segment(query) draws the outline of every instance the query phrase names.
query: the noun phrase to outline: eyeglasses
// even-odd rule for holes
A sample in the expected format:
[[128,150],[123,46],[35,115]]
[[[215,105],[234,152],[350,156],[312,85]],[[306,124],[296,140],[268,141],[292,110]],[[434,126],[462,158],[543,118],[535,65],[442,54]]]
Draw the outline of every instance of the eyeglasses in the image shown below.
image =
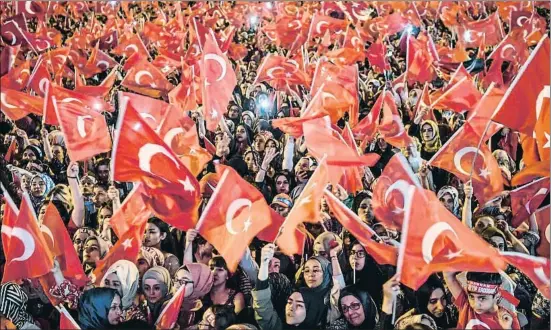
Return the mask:
[[343,314],[348,313],[350,311],[355,311],[362,307],[363,306],[359,303],[353,303],[349,306],[343,305],[342,308]]
[[361,250],[356,251],[352,250],[350,252],[350,256],[355,256],[357,258],[364,258],[366,255],[365,251]]
[[184,286],[188,284],[189,283],[194,283],[194,281],[183,278],[181,279],[175,279],[174,282],[175,286],[177,284],[180,286]]

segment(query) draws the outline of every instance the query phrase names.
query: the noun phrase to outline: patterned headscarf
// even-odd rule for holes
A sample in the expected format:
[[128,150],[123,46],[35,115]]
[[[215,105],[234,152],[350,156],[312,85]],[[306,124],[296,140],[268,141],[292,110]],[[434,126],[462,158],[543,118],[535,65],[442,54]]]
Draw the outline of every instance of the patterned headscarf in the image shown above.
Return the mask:
[[105,280],[110,274],[115,273],[117,277],[121,284],[121,289],[119,293],[122,296],[121,301],[122,305],[122,309],[125,310],[132,306],[138,288],[139,278],[139,272],[135,264],[127,260],[119,260],[112,265],[107,271],[101,281],[101,286],[104,286]]
[[0,285],[0,313],[12,322],[16,327],[18,329],[22,328],[26,323],[34,323],[32,316],[26,312],[28,297],[22,290],[19,285],[11,282]]
[[423,323],[421,321],[427,321],[432,325],[428,326],[432,329],[437,330],[437,326],[435,322],[429,315],[425,314],[414,314],[415,310],[413,309],[408,312],[400,317],[395,324],[395,329],[403,329],[410,325]]
[[165,258],[163,254],[159,249],[151,247],[148,247],[142,246],[139,253],[138,259],[143,259],[147,261],[148,263],[150,268],[158,266],[163,266],[165,261]]
[[[442,145],[439,134],[439,129],[438,124],[431,120],[426,120],[421,123],[420,128],[422,128],[425,124],[429,124],[432,127],[433,131],[433,138],[429,140],[425,141],[426,140],[422,140],[423,148],[426,152],[435,152],[439,150],[442,146]],[[423,134],[421,134],[421,138],[423,139]]]
[[458,191],[455,187],[451,186],[444,186],[438,191],[437,195],[438,199],[442,198],[445,194],[450,194],[453,200],[454,205],[453,206],[453,212],[455,215],[459,215],[459,195]]
[[47,175],[43,173],[37,173],[31,178],[31,182],[37,177],[41,178],[45,183],[46,187],[44,194],[41,196],[44,197],[54,188],[55,184],[51,178]]

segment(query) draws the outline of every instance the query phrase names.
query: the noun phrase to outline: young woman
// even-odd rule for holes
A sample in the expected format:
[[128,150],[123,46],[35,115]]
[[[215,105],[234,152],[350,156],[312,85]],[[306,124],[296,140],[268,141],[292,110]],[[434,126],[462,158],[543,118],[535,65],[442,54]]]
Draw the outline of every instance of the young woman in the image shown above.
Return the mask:
[[146,298],[147,303],[146,308],[146,312],[147,322],[151,325],[155,324],[161,312],[172,295],[171,293],[172,283],[170,275],[167,269],[163,267],[158,266],[150,269],[144,274],[142,281],[142,288]]
[[30,185],[31,190],[30,191],[30,196],[33,207],[38,214],[39,209],[47,194],[53,189],[55,185],[51,178],[47,175],[42,173],[37,173],[32,177]]
[[229,272],[225,260],[220,256],[214,256],[209,263],[209,267],[213,275],[213,285],[210,293],[203,298],[203,310],[205,310],[209,307],[217,304],[232,307],[237,315],[242,311],[245,306],[245,301],[243,293],[239,292],[237,289],[237,279]]
[[122,310],[121,297],[116,290],[109,288],[94,288],[84,292],[80,299],[78,307],[78,322],[82,330],[91,329],[107,329],[117,325],[122,321]]
[[165,259],[163,267],[167,268],[172,276],[180,266],[179,260],[174,254],[176,251],[176,247],[171,233],[168,224],[164,222],[160,219],[152,216],[148,221],[143,241],[144,246],[157,248],[163,252]]
[[378,264],[367,254],[363,246],[358,241],[353,241],[348,252],[349,257],[348,258],[350,269],[345,274],[345,280],[347,285],[353,285],[359,289],[367,292],[378,306],[382,301],[382,293],[381,288],[385,280],[384,275]]
[[182,329],[195,323],[195,312],[201,309],[202,305],[201,299],[211,291],[213,283],[213,275],[209,267],[203,264],[197,263],[190,263],[179,268],[175,274],[174,279],[174,291],[177,291],[182,285],[185,286],[185,294],[184,301],[181,308],[178,323]]

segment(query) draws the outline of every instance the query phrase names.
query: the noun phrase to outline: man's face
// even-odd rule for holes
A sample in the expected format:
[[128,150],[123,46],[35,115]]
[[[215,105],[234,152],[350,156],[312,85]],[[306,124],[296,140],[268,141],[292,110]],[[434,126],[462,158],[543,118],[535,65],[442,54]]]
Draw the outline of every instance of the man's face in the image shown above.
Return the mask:
[[98,208],[106,204],[109,200],[107,193],[104,188],[100,186],[96,186],[93,190],[94,194],[92,200],[95,206]]
[[93,181],[88,177],[86,177],[82,179],[81,184],[82,195],[88,197],[93,195],[94,193],[94,189],[95,185]]
[[97,170],[98,174],[98,177],[99,181],[104,183],[109,181],[109,167],[106,165],[100,165]]

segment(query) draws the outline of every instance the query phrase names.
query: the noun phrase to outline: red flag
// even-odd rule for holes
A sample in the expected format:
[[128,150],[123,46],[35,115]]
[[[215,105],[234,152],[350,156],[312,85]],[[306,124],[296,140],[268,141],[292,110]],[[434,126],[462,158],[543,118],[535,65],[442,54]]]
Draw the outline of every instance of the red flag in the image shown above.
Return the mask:
[[122,92],[123,97],[128,100],[128,104],[138,111],[140,116],[153,130],[157,130],[166,114],[170,106],[168,103],[142,95],[130,93]]
[[466,77],[464,77],[447,89],[442,95],[432,102],[431,107],[440,110],[449,109],[458,112],[468,111],[472,109],[477,102],[481,99],[482,95],[475,86],[474,82]]
[[422,121],[427,120],[431,120],[435,122],[437,122],[435,118],[433,109],[430,104],[432,104],[430,94],[429,95],[428,83],[425,83],[422,93],[418,98],[417,103],[415,108],[414,117],[415,118],[419,112],[423,107],[429,108],[428,112],[423,116]]
[[444,207],[432,191],[410,187],[406,196],[405,216],[402,231],[402,237],[398,260],[397,273],[401,274],[401,282],[416,291],[432,273],[443,271],[467,271],[494,272],[505,269],[506,265],[496,250],[478,236],[469,228],[464,225],[451,213]]
[[382,110],[383,115],[378,130],[386,142],[398,148],[404,148],[410,145],[413,142],[405,129],[401,118],[398,112],[396,104],[391,92],[385,90],[383,91]]
[[504,35],[499,17],[497,12],[484,19],[475,21],[469,21],[457,26],[457,29],[459,36],[462,40],[464,45],[469,48],[477,48],[480,44],[483,38],[485,45],[490,46],[496,45],[503,39]]
[[12,139],[12,140],[5,154],[4,158],[9,164],[11,161],[11,159],[17,147],[17,143],[16,139]]
[[516,252],[501,252],[501,254],[507,261],[509,263],[526,275],[534,284],[543,295],[548,299],[550,299],[550,266],[550,260],[547,258],[538,257]]
[[44,239],[38,225],[38,221],[34,212],[32,204],[28,195],[24,192],[17,220],[12,227],[5,225],[2,226],[2,232],[9,236],[9,243],[6,251],[5,249],[6,261],[2,282],[3,283],[15,280],[40,277],[50,272],[53,267],[53,255],[49,250],[47,244]]
[[145,60],[141,60],[131,68],[121,83],[121,85],[135,92],[155,98],[168,94],[174,87],[154,65]]
[[199,200],[199,185],[196,179],[180,161],[174,153],[153,130],[146,123],[139,113],[131,104],[126,102],[124,96],[120,93],[119,100],[122,105],[118,120],[112,154],[112,172],[115,180],[124,181],[141,181],[147,193],[143,195],[144,201],[158,217],[177,228],[184,231],[193,228],[197,215],[197,208]]
[[307,183],[300,195],[296,200],[285,221],[281,228],[281,233],[276,243],[284,254],[291,255],[300,253],[302,248],[296,240],[295,235],[297,226],[303,222],[308,222],[315,223],[321,220],[320,212],[321,206],[321,198],[326,185],[329,181],[329,175],[327,165],[325,159],[322,159]]
[[406,76],[409,83],[418,82],[423,83],[432,81],[437,76],[433,66],[435,59],[432,52],[429,49],[426,44],[408,34],[407,37],[407,54],[406,58],[407,62]]
[[370,65],[374,67],[375,71],[380,73],[391,68],[386,59],[387,52],[385,44],[381,41],[376,42],[371,44],[371,45],[366,51],[366,55]]
[[219,122],[227,111],[227,107],[232,96],[233,91],[237,83],[236,75],[228,58],[218,47],[215,40],[209,35],[207,35],[205,45],[203,51],[201,72],[203,84],[203,114],[206,119],[207,129],[211,131],[215,131]]
[[13,69],[16,59],[21,47],[20,45],[16,45],[14,46],[5,46],[2,50],[0,54],[0,76],[2,76],[9,72]]
[[194,74],[194,67],[188,65],[184,62],[182,65],[182,73],[180,81],[181,81],[168,95],[171,104],[177,105],[183,110],[195,110],[197,107],[197,102],[195,89],[193,84]]
[[48,84],[51,83],[51,77],[47,67],[46,63],[42,57],[40,57],[35,66],[30,78],[29,79],[28,86],[40,96],[44,97],[46,90]]
[[62,305],[58,307],[58,309],[60,313],[60,326],[59,324],[60,329],[75,330],[79,330],[81,329],[77,322],[76,322],[63,305]]
[[30,61],[26,61],[17,67],[11,69],[6,75],[2,76],[1,81],[0,79],[0,84],[2,84],[2,89],[12,89],[20,91],[24,89],[28,84],[30,76]]
[[384,38],[386,36],[390,36],[395,34],[403,30],[407,27],[409,22],[406,18],[402,16],[402,14],[398,12],[395,12],[389,15],[384,16],[382,21],[377,23],[377,27]]
[[[359,191],[364,190],[362,179],[364,175],[364,167],[360,166],[356,167],[344,167],[344,171],[340,181],[340,185],[347,191],[354,194]],[[358,157],[360,154],[353,134],[348,123],[346,123],[342,133],[342,138],[351,149],[355,150]]]
[[0,109],[7,117],[14,121],[23,118],[31,113],[42,115],[43,99],[39,97],[32,96],[26,93],[16,91],[2,88],[0,92]]
[[348,23],[346,20],[337,19],[329,16],[326,16],[316,13],[312,19],[308,34],[308,39],[306,40],[311,40],[315,38],[322,37],[328,30],[331,35],[340,35],[345,33],[346,27]]
[[548,258],[550,257],[550,242],[551,238],[550,229],[550,206],[548,205],[536,211],[535,215],[538,226],[540,241],[539,245],[536,251],[537,255]]
[[[477,135],[481,136],[485,133],[483,141],[485,142],[501,129],[502,125],[492,122],[490,122],[493,114],[497,106],[503,97],[505,90],[495,87],[495,85],[490,85],[486,92],[475,106],[473,110],[469,112],[469,117],[467,117],[467,121],[475,131]],[[488,124],[490,125],[486,131],[486,128]]]
[[544,95],[541,100],[536,100],[536,114],[537,118],[534,130],[533,136],[536,141],[537,150],[539,157],[542,161],[549,161],[550,157],[550,121],[550,88],[548,84],[544,89]]
[[9,244],[11,236],[10,228],[13,228],[16,222],[19,215],[19,210],[3,185],[0,183],[1,192],[3,196],[4,204],[4,212],[2,220],[2,230],[1,228],[2,245],[3,251],[8,251]]
[[278,90],[286,90],[287,86],[300,85],[309,85],[309,78],[306,73],[299,69],[299,64],[294,60],[278,55],[269,54],[262,61],[258,70],[257,71],[257,75],[253,85],[265,81],[269,82],[271,86]]
[[121,237],[133,227],[140,227],[144,225],[150,217],[151,213],[146,206],[142,196],[145,192],[143,184],[137,183],[120,206],[115,212],[110,219],[110,224],[117,237]]
[[93,43],[95,47],[95,42],[99,43],[99,48],[102,50],[109,50],[115,47],[117,47],[118,43],[118,32],[117,30],[113,30],[113,31],[105,33],[99,38],[95,41]]
[[76,286],[84,286],[88,280],[75,249],[74,249],[72,240],[62,220],[56,207],[53,203],[49,203],[47,207],[40,226],[40,230],[45,241],[49,249],[58,262],[64,277],[70,279]]
[[80,161],[88,159],[98,154],[111,151],[111,139],[105,118],[102,114],[93,110],[85,108],[79,105],[68,103],[56,105],[56,99],[54,98],[54,106],[58,120],[65,138],[65,143],[69,157],[73,161]]
[[[549,37],[544,37],[533,51],[524,65],[519,72],[496,109],[496,113],[491,120],[501,123],[510,128],[526,134],[532,136],[534,131],[534,128],[542,111],[542,106],[545,98],[550,99],[549,81],[551,80],[550,73],[549,59],[550,55],[550,46]],[[518,109],[526,109],[526,111],[518,111]]]
[[395,247],[378,242],[373,239],[373,236],[377,236],[374,230],[360,220],[358,216],[355,214],[331,193],[325,190],[324,195],[328,205],[338,221],[365,247],[368,254],[374,258],[377,263],[382,264],[387,264],[396,265],[397,250]]
[[134,263],[137,263],[138,257],[142,243],[142,239],[145,228],[145,223],[140,227],[136,226],[132,227],[120,237],[116,244],[112,247],[104,257],[104,258],[98,261],[92,276],[92,281],[98,285],[111,265],[120,260],[127,260]]
[[136,53],[142,54],[145,56],[149,57],[148,51],[143,42],[139,36],[135,34],[131,34],[129,35],[124,35],[118,40],[118,44],[115,48],[111,50],[112,53],[119,56],[124,56],[128,59],[132,55]]
[[399,228],[402,224],[407,193],[410,186],[421,188],[419,181],[415,175],[406,159],[400,154],[396,154],[388,162],[380,176],[376,181],[373,187],[373,191],[372,206],[374,214],[378,220],[382,221],[387,226],[391,228]]
[[23,45],[29,44],[24,33],[27,31],[27,23],[25,18],[23,14],[19,14],[6,19],[1,26],[1,33],[0,31],[1,38],[6,44],[12,46],[24,44]]
[[270,209],[262,194],[254,187],[241,178],[237,172],[230,167],[218,165],[217,169],[220,179],[212,196],[204,210],[196,227],[201,235],[214,246],[227,263],[230,271],[234,271],[248,245],[257,234],[270,225],[272,221],[269,217]]
[[511,221],[512,226],[517,227],[532,214],[535,212],[548,194],[549,190],[550,181],[549,177],[545,177],[513,190],[510,192],[511,204],[511,209],[513,214],[513,218]]
[[513,62],[513,64],[520,64],[524,63],[529,56],[528,48],[526,43],[521,36],[516,35],[512,34],[508,34],[504,40],[495,48],[488,58],[500,62],[506,61]]
[[379,119],[383,102],[384,92],[379,94],[379,95],[376,101],[368,115],[363,118],[353,129],[352,131],[355,137],[359,140],[372,140],[376,135],[379,122]]
[[[461,181],[466,182],[472,179],[474,193],[479,203],[483,204],[503,191],[503,181],[500,169],[495,159],[485,143],[480,143],[481,138],[468,123],[465,123],[428,162],[429,165],[435,166],[446,170],[457,176]],[[478,154],[474,163],[473,162],[476,154]]]
[[179,316],[181,306],[183,302],[185,294],[185,285],[182,285],[176,292],[172,298],[168,302],[160,314],[155,324],[157,329],[173,329]]

